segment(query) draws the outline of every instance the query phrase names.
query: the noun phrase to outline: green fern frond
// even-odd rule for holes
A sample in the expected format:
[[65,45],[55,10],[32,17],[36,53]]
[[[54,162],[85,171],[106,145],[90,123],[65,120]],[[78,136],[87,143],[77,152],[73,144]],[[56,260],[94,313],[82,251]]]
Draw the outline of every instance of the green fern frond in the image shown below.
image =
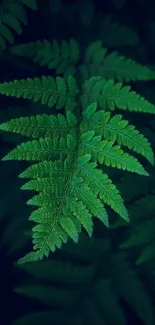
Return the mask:
[[70,75],[74,75],[76,72],[76,66],[79,60],[79,46],[75,40],[71,39],[68,43],[64,41],[60,44],[55,40],[51,43],[47,40],[28,43],[26,44],[17,45],[10,47],[10,52],[15,55],[25,57],[33,60],[33,62],[37,63],[41,66],[46,66],[50,69],[54,69],[57,75],[63,74],[65,78]]
[[83,81],[87,80],[93,76],[101,76],[102,78],[109,79],[117,80],[123,82],[129,82],[139,80],[155,80],[155,72],[149,68],[138,63],[131,59],[121,55],[117,51],[113,51],[109,54],[107,48],[103,47],[101,41],[96,41],[89,44],[85,52],[84,63],[79,66],[80,71]]
[[69,111],[67,111],[66,114],[67,118],[66,118],[61,114],[56,115],[58,116],[44,114],[28,117],[24,117],[13,119],[0,125],[0,129],[4,131],[7,131],[20,134],[26,136],[26,137],[39,138],[46,137],[46,138],[50,137],[57,138],[57,136],[64,136],[73,131],[76,130],[77,120],[75,116]]
[[31,79],[29,78],[25,80],[15,80],[12,82],[6,82],[0,85],[0,93],[5,95],[19,98],[22,97],[25,99],[30,99],[36,102],[40,101],[42,105],[46,104],[50,107],[56,106],[56,109],[66,108],[66,110],[72,110],[76,107],[77,103],[76,101],[76,97],[78,93],[78,88],[76,84],[76,80],[71,76],[69,76],[67,82],[61,77],[56,77],[56,81],[53,77],[46,77],[42,76],[44,77]]
[[127,82],[139,80],[155,80],[155,72],[151,69],[136,62],[130,58],[125,57],[114,51],[109,54],[107,48],[103,47],[101,41],[92,42],[86,49],[84,56],[84,63],[80,64],[79,61],[80,57],[80,53],[79,46],[75,40],[71,39],[68,43],[64,40],[60,45],[57,41],[53,41],[51,44],[48,40],[33,42],[25,44],[15,45],[10,47],[10,52],[15,55],[28,58],[33,60],[33,62],[37,63],[41,66],[46,66],[50,69],[54,69],[56,72],[56,74],[63,75],[66,79],[70,74],[74,75],[78,72],[77,67],[84,82],[86,80],[93,76],[101,76],[102,78],[109,79],[117,80],[123,82]]
[[111,141],[104,141],[106,140],[101,141],[101,136],[94,136],[95,132],[94,131],[90,131],[88,132],[83,134],[82,139],[83,140],[82,145],[83,146],[82,150],[83,154],[86,152],[91,154],[93,160],[97,161],[101,164],[108,166],[116,167],[121,169],[126,170],[133,172],[135,172],[141,175],[149,175],[144,169],[142,165],[140,164],[136,158],[126,153],[124,153],[120,146],[116,145]]
[[[34,139],[20,144],[6,155],[2,160],[20,160],[39,162],[29,167],[19,177],[33,178],[21,188],[40,192],[26,203],[35,206],[39,209],[31,213],[30,220],[38,224],[33,227],[33,251],[19,261],[23,262],[37,260],[49,255],[50,251],[54,251],[59,248],[71,238],[77,243],[82,226],[91,238],[93,230],[93,217],[97,218],[108,227],[109,219],[104,204],[111,208],[125,220],[129,221],[128,214],[123,199],[115,185],[104,171],[104,165],[133,172],[142,175],[149,175],[139,161],[132,155],[123,151],[122,147],[126,147],[145,157],[153,166],[154,162],[154,156],[149,141],[131,125],[119,115],[112,116],[108,110],[120,109],[125,110],[151,113],[155,113],[155,106],[136,93],[132,91],[130,86],[124,86],[120,83],[116,83],[112,80],[106,80],[101,77],[94,76],[81,84],[80,78],[76,80],[73,76],[69,75],[66,81],[63,77],[45,77],[5,82],[0,84],[0,94],[20,98],[28,99],[58,109],[65,109],[65,114],[46,115],[46,114],[16,119],[0,124],[0,130],[15,132]],[[87,61],[94,56],[94,47],[92,43],[87,52]],[[100,49],[101,45],[99,41],[95,46]],[[73,56],[77,58],[75,52]]]
[[67,153],[67,144],[64,138],[61,138],[60,141],[56,138],[55,139],[49,138],[40,138],[38,141],[36,140],[26,142],[19,145],[15,148],[2,159],[5,160],[13,160],[42,161],[46,160],[47,161],[51,160],[55,158],[61,154]]
[[108,108],[108,109],[112,110],[119,109],[132,111],[137,112],[143,112],[148,113],[155,114],[155,106],[149,102],[137,93],[135,91],[131,91],[131,86],[125,86],[121,83],[116,83],[112,80],[107,81],[101,77],[92,77],[85,82],[83,86],[83,94],[82,101],[84,104],[87,100],[87,105],[93,102],[97,102],[99,106],[104,109]]
[[126,147],[142,155],[149,160],[152,165],[154,165],[154,155],[151,147],[149,141],[145,138],[143,134],[140,134],[138,130],[137,131],[134,125],[130,125],[128,121],[123,119],[121,115],[117,114],[112,117],[110,112],[105,112],[101,110],[97,111],[95,105],[91,104],[85,109],[83,113],[84,120],[82,123],[82,128],[86,130],[90,130],[95,131],[95,135],[99,136],[103,136],[104,139],[109,142],[113,142],[117,141],[118,145]]
[[[66,235],[72,238],[76,243],[78,239],[78,230],[76,226],[76,218],[79,225],[82,225],[91,237],[93,228],[92,220],[92,216],[99,218],[108,227],[108,217],[103,205],[104,202],[109,205],[124,218],[128,221],[127,213],[120,196],[116,188],[102,171],[95,168],[95,164],[87,162],[89,157],[82,156],[78,158],[76,163],[69,169],[65,161],[65,165],[69,171],[63,178],[60,171],[61,176],[59,178],[59,169],[57,172],[57,182],[53,183],[52,178],[46,178],[33,180],[24,185],[22,189],[37,190],[42,192],[27,203],[37,205],[44,207],[31,213],[30,219],[41,224],[34,227],[33,230],[33,243],[35,244],[34,249],[37,249],[36,254],[38,260],[38,253],[41,259],[43,255],[48,256],[50,250],[55,250],[55,247],[61,247],[64,234],[66,239]],[[31,254],[26,256],[22,262],[29,261],[29,256],[32,260],[34,255]],[[52,210],[50,207],[50,201],[52,204]],[[43,199],[41,197],[43,193]],[[65,189],[67,183],[67,188]]]
[[[84,138],[82,134],[77,154],[75,151],[76,147],[76,143],[74,144],[73,138],[69,137],[67,142],[68,148],[72,149],[67,160],[62,161],[58,161],[53,164],[50,162],[50,168],[48,168],[50,172],[50,178],[48,173],[45,178],[38,178],[29,182],[22,187],[23,189],[36,190],[42,192],[27,203],[44,208],[33,213],[29,219],[40,223],[40,226],[35,226],[33,230],[34,232],[33,236],[35,243],[35,249],[40,251],[41,257],[48,254],[50,249],[55,251],[55,246],[60,248],[62,241],[62,237],[65,231],[65,241],[66,235],[77,241],[79,231],[76,227],[76,218],[79,225],[82,225],[91,237],[92,231],[92,216],[95,216],[108,226],[108,217],[103,205],[105,203],[109,205],[126,220],[128,220],[128,216],[121,197],[119,193],[106,174],[103,173],[100,169],[96,169],[96,163],[89,162],[91,156],[88,154],[83,155],[83,144]],[[34,146],[32,146],[31,154],[27,149],[27,142],[13,150],[5,159],[26,159],[51,160],[51,156],[45,157],[47,150],[42,147],[41,154],[37,147],[35,154]],[[44,166],[47,171],[47,162],[39,169],[44,176]],[[27,172],[29,176],[33,173],[34,166],[28,168]],[[61,146],[62,151],[61,155],[67,150],[63,143]],[[50,146],[50,155],[53,155],[53,145]],[[55,143],[58,152],[58,143]],[[75,155],[75,159],[73,164],[73,155]],[[28,145],[30,149],[31,144],[29,141]],[[37,258],[39,253],[36,253]],[[28,257],[25,258],[28,262]],[[24,145],[24,152],[22,149]],[[19,148],[21,151],[19,154]],[[52,209],[50,203],[52,203]],[[36,149],[36,141],[35,146]]]
[[[48,256],[50,251],[55,251],[56,247],[60,248],[64,242],[71,238],[77,243],[80,231],[82,226],[86,230],[89,236],[92,236],[93,228],[93,217],[97,217],[108,227],[109,225],[108,216],[103,204],[108,205],[125,220],[128,221],[128,214],[124,205],[123,200],[115,186],[108,177],[101,169],[97,168],[97,161],[101,164],[109,166],[121,168],[141,174],[148,175],[137,159],[126,153],[119,146],[114,144],[115,139],[102,140],[102,134],[104,127],[103,116],[107,123],[110,118],[109,112],[100,111],[96,111],[98,105],[94,102],[83,111],[83,119],[78,122],[75,115],[68,111],[64,117],[60,113],[56,116],[50,116],[23,118],[12,120],[1,125],[1,130],[9,130],[29,136],[39,138],[19,145],[6,155],[2,160],[19,160],[38,161],[39,165],[33,165],[20,175],[20,177],[34,178],[21,187],[22,189],[35,190],[40,193],[31,199],[27,203],[40,208],[31,214],[30,220],[39,224],[33,228],[33,236],[34,252],[25,256],[20,262],[42,259],[44,255]],[[45,137],[40,139],[40,129],[37,126],[41,127]],[[52,136],[46,137],[50,124]],[[53,133],[53,126],[58,129],[55,137]],[[96,129],[100,135],[95,134]],[[121,124],[126,127],[126,122]],[[116,127],[116,135],[119,128]],[[93,125],[91,128],[91,121]]]

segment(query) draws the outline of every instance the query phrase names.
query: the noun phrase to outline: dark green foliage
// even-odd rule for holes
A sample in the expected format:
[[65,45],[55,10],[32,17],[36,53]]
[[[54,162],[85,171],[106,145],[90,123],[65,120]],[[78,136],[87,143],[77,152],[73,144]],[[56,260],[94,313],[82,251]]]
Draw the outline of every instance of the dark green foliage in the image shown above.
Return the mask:
[[[143,5],[139,3],[138,12],[132,11],[127,1],[113,0],[103,2],[103,10],[96,9],[100,1],[46,1],[38,1],[38,12],[34,16],[31,9],[36,10],[36,0],[17,0],[16,8],[20,9],[17,16],[11,15],[9,25],[3,23],[12,34],[5,29],[0,29],[0,35],[9,46],[1,57],[2,71],[1,76],[0,93],[8,97],[1,96],[1,138],[5,142],[1,147],[1,157],[9,162],[1,162],[1,249],[6,249],[10,259],[14,261],[30,249],[29,240],[33,242],[33,251],[20,260],[20,264],[15,269],[13,302],[7,301],[7,306],[15,305],[13,318],[17,319],[13,325],[31,324],[120,325],[141,324],[151,325],[155,324],[154,311],[155,292],[154,269],[155,246],[154,205],[154,151],[155,147],[154,136],[154,84],[155,75],[153,62],[154,52],[150,53],[146,43],[153,42],[153,29],[148,29],[150,41],[144,25],[136,29],[134,25],[138,21]],[[16,34],[20,34],[27,19],[26,10],[30,23],[31,37],[23,35],[19,41],[27,44],[19,44]],[[9,279],[2,275],[1,279],[7,294],[7,285],[11,283],[12,270],[9,270]],[[57,250],[46,259],[32,263],[22,263],[40,259]],[[3,73],[3,65],[6,61],[8,74]],[[14,21],[20,27],[20,31],[12,27]],[[117,10],[117,15],[109,12],[108,8]],[[8,115],[7,103],[11,103],[12,107]],[[153,18],[147,24],[153,25]],[[70,32],[65,32],[68,25]],[[25,200],[29,204],[25,208]],[[31,223],[35,224],[31,231]],[[137,1],[132,5],[136,8]],[[145,83],[136,81],[151,81]],[[37,26],[39,33],[34,30]],[[7,4],[14,3],[7,0]]]
[[41,303],[42,309],[37,312],[31,312],[17,320],[13,325],[36,324],[66,324],[82,324],[86,325],[91,324],[99,324],[113,325],[116,323],[120,325],[127,325],[127,315],[123,308],[122,303],[126,303],[144,324],[149,325],[154,324],[154,311],[152,297],[148,292],[140,277],[138,270],[134,267],[125,254],[114,252],[111,247],[112,243],[109,238],[101,239],[97,238],[89,239],[85,236],[81,236],[78,244],[72,244],[70,241],[62,250],[63,261],[62,262],[55,253],[56,260],[49,259],[33,263],[21,264],[21,268],[29,274],[29,284],[22,282],[15,290],[18,294],[28,296],[33,303],[34,299]]
[[[34,140],[22,143],[5,156],[3,160],[22,160],[38,162],[27,169],[20,177],[33,178],[21,188],[40,192],[27,203],[39,208],[31,214],[30,220],[38,224],[33,229],[33,251],[20,260],[21,262],[37,260],[49,255],[50,251],[54,251],[59,248],[71,238],[77,243],[82,226],[91,238],[93,230],[93,218],[97,216],[108,228],[109,224],[109,218],[104,205],[108,205],[125,220],[129,221],[128,214],[121,195],[104,170],[100,165],[126,170],[146,176],[148,174],[136,157],[124,151],[124,146],[143,156],[154,165],[153,153],[149,141],[132,125],[122,118],[120,114],[111,115],[110,111],[118,109],[150,113],[155,113],[155,106],[136,93],[132,91],[130,86],[126,86],[113,80],[107,80],[99,76],[91,77],[81,83],[81,77],[77,78],[65,74],[65,78],[61,77],[45,77],[0,83],[0,93],[9,96],[27,99],[58,109],[64,109],[64,114],[49,115],[44,114],[33,117],[15,119],[0,125],[1,130],[19,133],[27,137],[35,138]],[[107,51],[101,47],[101,42],[96,42],[89,45],[84,55],[84,61],[88,64],[92,61],[94,65],[102,66],[101,55]],[[62,54],[66,63],[71,63],[76,65],[79,55],[79,49],[75,41],[71,41],[68,46],[66,42],[62,42]],[[149,69],[139,65],[131,60],[127,61],[123,58],[123,62],[129,62],[129,66],[136,66],[136,74],[131,79],[143,80],[145,75],[145,80],[154,78],[154,73]],[[56,55],[56,62],[52,61],[52,68],[60,71],[59,47],[56,41],[57,52],[51,52],[52,56]],[[41,50],[46,52],[46,48],[40,49],[40,43],[36,43],[38,47],[32,46],[33,54],[28,56],[33,58]],[[66,71],[66,64],[60,69],[63,75]],[[105,59],[105,72],[108,63]],[[19,53],[22,48],[18,47],[17,54]],[[50,50],[50,43],[45,43]],[[23,48],[28,53],[28,46]],[[114,61],[112,54],[110,60]],[[114,69],[116,74],[115,68],[119,71],[117,65]]]
[[7,44],[8,43],[13,44],[14,42],[14,32],[20,35],[22,32],[23,26],[21,25],[27,25],[28,21],[25,7],[32,8],[30,9],[37,10],[37,0],[27,0],[17,1],[3,0],[2,3],[0,11],[0,50],[4,50],[6,48]]

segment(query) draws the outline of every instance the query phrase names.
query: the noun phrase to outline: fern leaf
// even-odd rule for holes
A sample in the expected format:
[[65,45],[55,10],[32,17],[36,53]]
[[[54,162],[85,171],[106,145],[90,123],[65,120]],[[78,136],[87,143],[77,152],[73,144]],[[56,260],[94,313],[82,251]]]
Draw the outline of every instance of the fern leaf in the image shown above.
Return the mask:
[[135,126],[129,124],[128,121],[123,119],[121,115],[116,114],[116,115],[112,117],[110,112],[98,111],[96,112],[97,105],[91,104],[84,110],[83,114],[84,120],[82,125],[82,129],[86,131],[89,130],[94,130],[97,136],[103,136],[106,141],[110,141],[114,142],[116,141],[121,146],[125,146],[130,149],[145,157],[153,166],[154,162],[154,155],[152,149],[148,140],[141,134],[136,130]]
[[46,104],[50,107],[56,106],[56,109],[66,108],[66,110],[73,110],[77,104],[76,99],[78,92],[78,88],[76,85],[76,80],[71,76],[69,76],[67,82],[61,77],[56,77],[56,81],[53,77],[46,77],[42,76],[44,77],[31,79],[29,78],[25,80],[16,80],[12,82],[6,82],[0,85],[0,93],[4,95],[9,96],[20,98],[29,99],[33,100],[35,102],[41,101],[42,106]]
[[61,161],[43,161],[43,162],[32,165],[19,175],[20,178],[47,178],[56,177],[56,176],[59,170],[59,175],[63,177],[69,170],[63,170],[63,166]]
[[[64,164],[63,170],[67,169],[67,175],[62,176],[61,171],[57,170],[57,179],[56,183],[52,178],[38,178],[27,183],[22,188],[24,189],[37,190],[42,192],[27,203],[43,207],[45,208],[32,213],[32,220],[37,222],[40,224],[33,228],[33,236],[34,250],[36,250],[35,259],[40,258],[44,255],[48,256],[50,250],[54,251],[56,247],[60,247],[65,236],[65,242],[68,236],[77,242],[80,229],[78,225],[82,225],[91,237],[93,228],[92,219],[93,214],[108,226],[108,217],[104,209],[103,203],[108,204],[125,219],[128,220],[127,213],[120,195],[115,187],[105,174],[100,170],[96,169],[96,163],[89,163],[90,155],[78,157],[71,167],[69,159],[52,167],[57,168],[61,165]],[[33,259],[33,255],[28,255],[25,260],[29,261],[29,256]],[[52,204],[52,208],[49,213],[50,202]]]
[[97,102],[99,106],[103,109],[108,109],[112,110],[119,109],[140,112],[155,114],[155,106],[146,100],[137,93],[131,90],[131,86],[125,86],[121,83],[116,83],[112,80],[106,80],[100,77],[92,77],[84,83],[83,88],[83,92],[84,94],[82,100],[84,104],[87,100],[87,106],[93,102]]
[[96,163],[90,163],[86,162],[86,159],[89,159],[89,155],[85,156],[84,155],[82,159],[80,156],[77,162],[77,170],[75,170],[75,176],[82,177],[85,181],[87,185],[91,188],[96,195],[99,195],[100,199],[111,206],[112,208],[126,220],[128,220],[128,215],[118,191],[117,190],[115,186],[111,181],[106,174],[104,174],[101,170],[96,168]]
[[101,76],[102,78],[128,82],[139,80],[155,80],[155,72],[149,68],[139,64],[130,58],[127,58],[119,54],[118,52],[114,51],[110,53],[107,53],[107,48],[102,47],[102,41],[96,41],[90,44],[89,44],[86,50],[85,55],[85,62],[79,66],[80,73],[84,81],[88,79],[93,76]]
[[149,175],[144,169],[142,165],[140,164],[136,158],[132,156],[127,153],[125,153],[121,150],[120,146],[113,145],[113,141],[104,141],[106,140],[101,141],[101,137],[99,136],[94,136],[95,132],[93,131],[88,131],[90,132],[83,133],[82,138],[83,142],[83,146],[82,150],[85,154],[85,150],[89,153],[90,153],[93,159],[93,160],[97,161],[101,164],[106,164],[104,165],[115,167],[133,172],[135,172],[141,175]]
[[68,132],[69,134],[70,132],[75,130],[77,124],[77,120],[75,116],[69,110],[66,115],[67,115],[67,119],[61,114],[56,115],[58,116],[44,114],[28,117],[22,117],[14,119],[11,120],[0,125],[0,130],[7,131],[20,134],[25,136],[34,138],[51,137],[57,138],[59,136],[66,136]]
[[20,145],[19,145],[6,155],[3,159],[4,160],[13,160],[38,161],[42,161],[46,160],[48,161],[58,156],[59,158],[59,154],[62,153],[62,154],[67,153],[67,146],[66,142],[64,138],[61,138],[61,142],[56,138],[52,140],[51,138],[41,138],[37,141],[38,140],[29,141]]
[[70,75],[74,75],[76,71],[76,65],[79,60],[79,46],[75,40],[71,39],[68,43],[64,41],[60,44],[54,40],[51,44],[48,40],[33,42],[25,44],[17,45],[10,47],[10,52],[15,55],[25,57],[32,60],[37,63],[41,66],[48,66],[49,69],[55,69],[57,75],[63,74],[65,78]]

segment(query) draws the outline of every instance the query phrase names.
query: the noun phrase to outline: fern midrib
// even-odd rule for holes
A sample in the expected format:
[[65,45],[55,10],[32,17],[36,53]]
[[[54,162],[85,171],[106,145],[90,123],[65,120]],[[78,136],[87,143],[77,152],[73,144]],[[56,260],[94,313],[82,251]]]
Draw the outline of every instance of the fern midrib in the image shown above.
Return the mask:
[[[61,91],[53,91],[53,93],[50,89],[49,91],[49,84],[46,90],[44,86],[40,88],[36,87],[32,88],[32,86],[28,87],[25,88],[22,84],[21,82],[20,87],[16,87],[16,83],[14,86],[14,84],[10,85],[16,88],[15,89],[11,87],[8,88],[12,88],[11,93],[15,91],[16,89],[16,92],[23,90],[24,92],[27,91],[32,92],[30,93],[37,92],[35,93],[39,92],[41,95],[44,91],[44,93],[49,93],[49,96],[56,95],[58,97],[64,97],[62,96],[66,97],[70,96],[70,97],[74,97],[76,96],[71,96],[71,95],[69,91],[65,93],[66,94],[59,92]],[[5,90],[5,95],[8,91],[9,90]],[[10,96],[10,92],[9,95],[7,96]],[[32,82],[35,83],[35,81]],[[40,96],[43,97],[43,95]],[[0,85],[1,87],[1,83]],[[3,84],[2,85],[3,87]]]
[[44,244],[39,250],[39,251],[44,250],[44,246],[48,245],[46,244],[49,237],[50,237],[54,227],[55,227],[57,223],[58,225],[59,218],[62,216],[60,216],[62,212],[63,207],[65,199],[67,195],[68,187],[69,189],[69,184],[73,174],[76,162],[74,162],[70,172],[68,178],[66,185],[64,187],[65,189],[64,194],[61,198],[60,208],[59,206],[58,211],[58,212],[52,225],[52,227],[50,227],[50,231],[48,235],[45,237]]
[[[48,126],[35,125],[35,128],[37,128],[41,130],[41,131],[48,130],[45,132],[48,133],[49,131],[49,130],[53,132],[54,133],[56,131],[66,132],[66,133],[70,131],[75,130],[76,127],[72,127],[66,126],[67,127],[62,126],[64,127],[59,126],[58,128],[58,126],[56,127],[51,126],[47,127]],[[31,130],[33,130],[35,132],[36,129],[34,129],[34,126],[28,125],[24,126],[26,125],[22,125],[18,126],[17,124],[17,128],[23,128],[23,126],[28,129]],[[47,137],[49,136],[46,136],[46,134],[45,135],[45,137]],[[16,130],[13,132],[17,132]],[[22,134],[25,135],[25,134],[26,133]],[[9,131],[12,132],[14,131]],[[37,136],[36,138],[38,138]],[[20,134],[20,131],[19,132]],[[29,135],[28,136],[29,138]]]
[[[125,159],[124,160],[120,154],[119,157],[116,158],[116,156],[117,155],[112,154],[112,149],[115,147],[111,147],[110,150],[109,150],[106,152],[104,152],[104,148],[102,149],[100,149],[90,144],[85,142],[85,144],[84,145],[89,148],[91,148],[92,152],[97,151],[95,152],[104,154],[104,157],[109,156],[107,157],[111,157],[113,160],[117,161],[118,158],[120,162],[121,160],[121,162],[126,164],[128,162]],[[121,149],[122,148],[118,148],[119,152]],[[115,154],[118,152],[116,150]],[[130,163],[131,165],[131,160]],[[122,152],[123,154],[123,151]]]
[[[106,192],[108,197],[110,197],[112,202],[114,201],[112,196],[110,194],[106,189],[106,187],[99,183],[96,178],[95,178],[90,174],[92,173],[90,173],[85,169],[83,168],[85,167],[83,167],[78,164],[78,167],[82,170],[83,170],[85,174],[86,174],[92,179],[95,184],[96,182],[101,190],[103,188],[105,192]],[[119,202],[116,202],[116,200],[115,200],[115,204],[119,206]],[[105,202],[106,204],[108,203],[106,202]],[[110,205],[110,203],[107,204]],[[105,173],[104,175],[106,175]]]
[[[62,212],[63,206],[64,206],[64,202],[67,196],[67,194],[71,180],[73,176],[74,171],[77,164],[78,155],[78,151],[80,140],[80,125],[79,123],[78,130],[79,128],[79,133],[77,133],[78,135],[77,144],[75,148],[75,153],[73,153],[73,161],[72,166],[70,170],[70,173],[68,173],[68,179],[64,187],[65,188],[64,195],[62,197],[60,205],[58,209],[58,212],[56,218],[55,216],[55,221],[53,223],[52,227],[50,229],[50,233],[46,236],[43,247],[46,245],[47,241],[51,234],[56,224],[58,224],[59,219]],[[41,252],[41,249],[40,250]]]

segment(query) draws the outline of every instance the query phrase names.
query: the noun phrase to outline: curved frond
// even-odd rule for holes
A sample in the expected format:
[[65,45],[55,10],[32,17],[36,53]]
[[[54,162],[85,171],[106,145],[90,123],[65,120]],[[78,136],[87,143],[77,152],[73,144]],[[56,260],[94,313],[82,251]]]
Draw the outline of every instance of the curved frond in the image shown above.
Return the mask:
[[[85,52],[85,56],[84,63],[80,65],[79,70],[80,68],[80,73],[83,81],[87,80],[93,76],[101,76],[102,78],[109,79],[117,80],[123,82],[129,82],[139,80],[155,80],[155,72],[149,68],[138,63],[131,59],[121,55],[117,51],[113,51],[109,54],[107,48],[103,47],[101,41],[96,41],[89,44]],[[109,38],[109,33],[108,36]]]
[[63,74],[65,78],[70,75],[74,75],[76,72],[76,65],[79,60],[79,46],[75,40],[71,39],[68,43],[66,41],[62,41],[62,43],[60,43],[55,40],[52,43],[47,40],[28,43],[26,44],[17,45],[10,47],[10,52],[15,55],[25,57],[33,60],[33,62],[37,63],[41,66],[46,66],[50,69],[55,69],[57,75]]
[[73,110],[77,105],[76,97],[79,91],[77,86],[76,81],[72,76],[69,76],[67,81],[60,77],[56,77],[56,81],[53,77],[46,77],[44,76],[40,78],[29,79],[15,80],[12,82],[6,82],[0,85],[0,93],[7,96],[10,96],[19,98],[30,99],[36,102],[40,101],[42,105],[47,104],[49,108],[54,106],[58,109],[66,108],[66,110]]
[[148,175],[148,174],[143,167],[138,161],[136,158],[124,152],[123,151],[120,146],[116,145],[115,146],[113,141],[107,141],[105,140],[101,141],[101,136],[94,136],[95,132],[96,131],[88,131],[88,132],[82,134],[83,145],[82,152],[84,153],[86,149],[86,152],[91,154],[93,160],[97,161],[101,164],[118,168],[132,172],[135,172],[141,175]]
[[96,136],[100,136],[102,135],[105,140],[109,142],[113,142],[117,141],[118,145],[126,147],[142,155],[149,160],[151,164],[154,164],[154,155],[150,144],[148,140],[132,125],[130,125],[128,121],[123,119],[122,115],[118,114],[111,117],[111,113],[100,110],[96,112],[96,105],[92,104],[85,109],[83,113],[84,120],[82,124],[82,128],[86,130],[84,131],[90,130],[94,130]]
[[94,102],[97,102],[99,106],[103,109],[115,110],[116,109],[127,110],[137,112],[141,112],[155,114],[155,106],[149,102],[137,93],[135,91],[131,91],[131,86],[125,86],[121,83],[116,83],[112,80],[106,80],[101,77],[92,77],[86,81],[83,85],[83,90],[82,103],[84,107]]
[[0,130],[7,131],[20,134],[25,136],[28,137],[36,138],[47,137],[45,138],[51,137],[66,136],[68,132],[69,133],[70,133],[76,129],[77,121],[76,117],[69,110],[66,114],[67,118],[66,118],[61,114],[56,115],[58,116],[53,115],[49,115],[45,114],[28,117],[24,117],[16,118],[4,123],[0,124]]
[[67,154],[67,144],[66,140],[62,137],[59,141],[56,137],[55,139],[49,138],[40,138],[38,141],[36,140],[26,142],[19,145],[6,155],[3,159],[4,160],[15,160],[36,161],[47,161],[51,160],[55,158],[61,154]]
[[[103,204],[105,203],[109,205],[126,220],[128,220],[127,213],[120,195],[115,187],[108,178],[102,171],[95,168],[97,164],[89,163],[90,155],[79,157],[73,165],[67,160],[63,163],[55,164],[54,174],[46,178],[39,178],[32,180],[25,184],[22,189],[35,190],[42,192],[27,203],[41,207],[32,213],[30,219],[40,224],[33,228],[33,236],[34,250],[36,250],[36,258],[37,260],[39,255],[41,259],[43,255],[48,256],[50,250],[54,251],[56,247],[60,247],[65,238],[71,237],[76,242],[78,241],[79,227],[81,224],[91,237],[93,229],[92,216],[99,218],[108,227],[108,217]],[[63,169],[67,168],[66,173],[59,172],[60,164],[62,164]],[[24,261],[29,261],[29,256],[32,260],[33,255],[29,255],[24,258]],[[56,174],[57,182],[53,175]],[[51,210],[50,201],[52,205],[52,209]]]

